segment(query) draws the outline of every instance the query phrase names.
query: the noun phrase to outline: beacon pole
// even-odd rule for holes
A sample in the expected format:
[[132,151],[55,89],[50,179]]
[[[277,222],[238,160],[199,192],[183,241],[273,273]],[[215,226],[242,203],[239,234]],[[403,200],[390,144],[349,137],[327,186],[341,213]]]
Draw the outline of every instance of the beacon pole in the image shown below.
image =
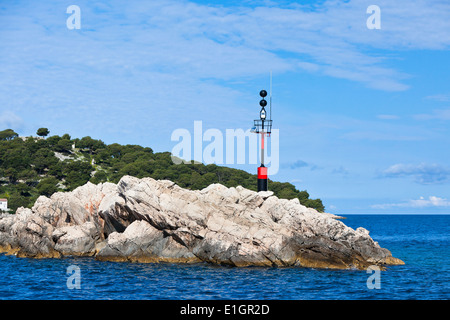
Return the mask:
[[[265,142],[265,136],[266,130],[270,135],[271,122],[270,127],[265,129],[266,113],[265,106],[267,106],[267,102],[264,98],[267,96],[267,92],[265,90],[261,90],[259,95],[263,98],[260,102],[261,109],[260,114],[260,119],[261,131],[257,130],[256,132],[261,134],[261,165],[258,169],[257,182],[257,188],[258,192],[261,191],[267,191],[268,187],[267,166],[266,168],[264,164]],[[257,120],[257,126],[259,130],[259,124]]]

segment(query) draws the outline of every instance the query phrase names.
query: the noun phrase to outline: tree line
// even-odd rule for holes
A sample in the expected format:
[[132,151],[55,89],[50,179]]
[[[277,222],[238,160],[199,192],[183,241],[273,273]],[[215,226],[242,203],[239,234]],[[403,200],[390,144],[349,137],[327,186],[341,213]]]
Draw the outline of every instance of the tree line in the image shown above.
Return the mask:
[[[107,145],[103,141],[87,137],[73,139],[69,134],[48,136],[50,132],[47,128],[40,128],[37,132],[38,137],[32,137],[22,138],[11,129],[0,131],[0,198],[8,198],[8,206],[14,212],[20,206],[31,207],[40,195],[50,196],[57,191],[70,191],[90,181],[95,184],[106,182],[117,183],[125,174],[140,178],[149,177],[156,179],[167,179],[176,183],[181,187],[194,190],[202,189],[213,183],[219,183],[229,187],[241,186],[256,191],[257,176],[241,170],[209,164],[174,164],[169,152],[154,153],[151,148],[137,145],[122,145],[115,143]],[[273,181],[269,180],[270,189],[280,198],[290,199],[297,198],[304,205],[323,212],[325,209],[320,199],[309,199],[308,191],[299,191],[290,183]]]

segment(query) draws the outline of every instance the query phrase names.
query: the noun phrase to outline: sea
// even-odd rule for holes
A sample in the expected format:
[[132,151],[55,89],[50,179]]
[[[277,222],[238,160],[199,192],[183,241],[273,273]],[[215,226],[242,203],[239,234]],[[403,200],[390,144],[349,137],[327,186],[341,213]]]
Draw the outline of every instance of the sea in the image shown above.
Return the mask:
[[450,215],[348,215],[343,222],[352,228],[363,227],[369,230],[372,237],[381,246],[390,250],[394,256],[404,261],[405,265],[388,267],[386,271],[370,270],[337,270],[306,268],[270,268],[256,267],[240,268],[215,266],[208,264],[181,265],[177,264],[152,264],[117,262],[99,262],[92,258],[68,257],[60,259],[31,259],[0,254],[0,300],[186,300],[319,300],[448,300],[450,296]]

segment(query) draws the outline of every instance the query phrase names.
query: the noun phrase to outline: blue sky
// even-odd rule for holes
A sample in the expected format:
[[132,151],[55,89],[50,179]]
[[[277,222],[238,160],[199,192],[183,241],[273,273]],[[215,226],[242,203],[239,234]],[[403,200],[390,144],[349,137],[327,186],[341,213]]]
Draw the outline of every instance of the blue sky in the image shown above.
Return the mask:
[[[202,120],[204,129],[250,128],[258,113],[259,90],[269,88],[269,72],[273,72],[274,127],[280,129],[280,171],[271,179],[292,182],[296,187],[322,199],[328,211],[339,214],[362,213],[450,213],[450,165],[449,160],[450,126],[450,4],[446,1],[191,1],[0,1],[0,129],[12,128],[22,135],[34,135],[38,127],[48,127],[53,135],[68,133],[75,137],[92,136],[108,143],[137,144],[151,147],[156,151],[170,151],[175,143],[169,138],[176,128],[193,129],[194,120]],[[67,7],[74,4],[81,8],[81,30],[70,30],[66,27]],[[369,30],[366,25],[368,5],[377,4],[381,10],[381,29]],[[233,166],[257,173],[254,165]]]

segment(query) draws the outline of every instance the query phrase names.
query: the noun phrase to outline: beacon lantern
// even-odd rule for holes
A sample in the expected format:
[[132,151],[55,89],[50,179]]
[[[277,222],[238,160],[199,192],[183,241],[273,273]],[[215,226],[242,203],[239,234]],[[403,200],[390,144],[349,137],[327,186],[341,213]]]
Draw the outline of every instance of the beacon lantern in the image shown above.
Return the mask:
[[270,102],[269,107],[270,113],[270,117],[271,118],[267,119],[267,113],[265,109],[268,103],[265,99],[267,95],[267,90],[261,90],[260,95],[262,99],[260,100],[259,104],[261,108],[260,113],[260,119],[254,121],[254,126],[251,131],[252,132],[261,135],[261,164],[257,172],[257,191],[268,191],[268,168],[264,164],[265,142],[266,138],[270,137],[272,125],[271,112],[271,95],[270,98]]

